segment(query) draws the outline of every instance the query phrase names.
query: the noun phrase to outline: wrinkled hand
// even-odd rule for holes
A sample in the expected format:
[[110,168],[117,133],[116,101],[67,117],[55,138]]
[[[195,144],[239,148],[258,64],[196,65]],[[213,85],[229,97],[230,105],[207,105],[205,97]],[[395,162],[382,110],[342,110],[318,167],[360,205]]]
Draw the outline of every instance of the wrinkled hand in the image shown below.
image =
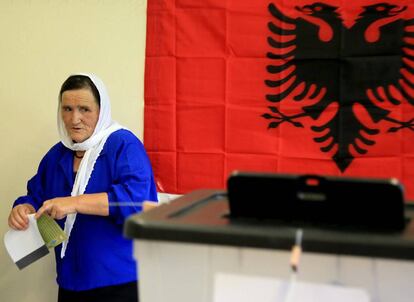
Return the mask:
[[38,219],[42,214],[46,213],[51,217],[55,219],[61,219],[65,218],[69,214],[77,212],[77,197],[60,197],[45,201],[42,206],[36,213],[35,218]]
[[28,204],[20,204],[22,205],[18,205],[12,209],[9,215],[8,220],[8,224],[10,228],[17,230],[23,230],[27,229],[29,221],[28,216],[26,215],[31,214],[36,212],[32,205]]

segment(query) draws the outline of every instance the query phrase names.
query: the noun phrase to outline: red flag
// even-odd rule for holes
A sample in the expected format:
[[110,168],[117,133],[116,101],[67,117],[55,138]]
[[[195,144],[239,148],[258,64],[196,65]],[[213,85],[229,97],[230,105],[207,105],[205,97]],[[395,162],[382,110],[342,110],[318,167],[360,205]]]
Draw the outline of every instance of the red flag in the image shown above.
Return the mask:
[[408,199],[414,199],[414,145],[414,4],[407,0],[374,1],[370,0],[348,1],[268,1],[176,0],[154,1],[148,0],[147,50],[145,84],[145,118],[144,135],[145,143],[153,165],[160,191],[182,193],[199,188],[224,188],[227,177],[234,170],[242,170],[372,177],[396,177],[404,183]]

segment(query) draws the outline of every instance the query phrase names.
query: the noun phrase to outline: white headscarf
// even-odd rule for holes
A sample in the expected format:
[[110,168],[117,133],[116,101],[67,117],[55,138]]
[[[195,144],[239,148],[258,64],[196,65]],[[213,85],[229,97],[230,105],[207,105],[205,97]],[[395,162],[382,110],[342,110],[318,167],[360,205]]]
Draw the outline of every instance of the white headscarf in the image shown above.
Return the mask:
[[[86,151],[80,163],[71,194],[71,196],[83,195],[93,170],[96,161],[100,154],[109,135],[114,132],[125,127],[123,127],[111,119],[110,99],[105,86],[101,79],[92,74],[80,73],[75,75],[81,75],[89,77],[95,85],[100,95],[100,107],[99,118],[93,133],[90,137],[83,142],[79,143],[74,143],[71,139],[67,132],[62,118],[61,111],[60,96],[59,98],[57,120],[58,131],[62,142],[67,148],[76,151]],[[76,213],[67,215],[65,223],[64,230],[68,237],[63,243],[61,251],[61,258],[63,258],[69,241],[70,234],[76,219]]]

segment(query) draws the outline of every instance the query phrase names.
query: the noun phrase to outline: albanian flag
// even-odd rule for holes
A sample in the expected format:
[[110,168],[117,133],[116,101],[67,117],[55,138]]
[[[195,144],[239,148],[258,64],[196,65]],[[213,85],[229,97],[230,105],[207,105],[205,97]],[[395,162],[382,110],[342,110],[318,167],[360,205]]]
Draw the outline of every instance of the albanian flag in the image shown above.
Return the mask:
[[173,193],[183,193],[199,188],[224,188],[229,174],[234,170],[369,177],[380,178],[396,177],[405,185],[407,199],[414,199],[414,2],[407,0],[310,1],[216,0],[172,0],[158,1],[148,0],[147,43],[145,82],[145,113],[144,140],[155,171],[159,191]]

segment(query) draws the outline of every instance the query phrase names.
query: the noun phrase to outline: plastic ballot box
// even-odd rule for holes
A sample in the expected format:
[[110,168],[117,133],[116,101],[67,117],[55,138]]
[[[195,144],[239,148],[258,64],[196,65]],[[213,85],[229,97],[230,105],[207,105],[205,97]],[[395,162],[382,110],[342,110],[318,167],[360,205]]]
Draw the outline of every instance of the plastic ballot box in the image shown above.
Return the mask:
[[[125,222],[124,231],[125,236],[134,240],[134,256],[137,260],[139,272],[139,288],[140,302],[203,302],[240,301],[265,301],[272,296],[272,301],[315,301],[326,301],[327,293],[333,291],[341,295],[356,294],[360,298],[351,301],[414,301],[414,225],[410,220],[402,230],[381,231],[346,228],[308,223],[283,222],[250,218],[231,218],[226,191],[210,190],[198,190],[185,195],[173,201],[146,212],[132,216]],[[292,264],[292,249],[299,246],[302,253]],[[260,300],[248,297],[251,292],[269,294]],[[405,214],[409,219],[413,214],[413,209],[406,205]],[[263,200],[252,201],[252,206],[258,207]],[[377,211],[372,206],[372,216]]]

